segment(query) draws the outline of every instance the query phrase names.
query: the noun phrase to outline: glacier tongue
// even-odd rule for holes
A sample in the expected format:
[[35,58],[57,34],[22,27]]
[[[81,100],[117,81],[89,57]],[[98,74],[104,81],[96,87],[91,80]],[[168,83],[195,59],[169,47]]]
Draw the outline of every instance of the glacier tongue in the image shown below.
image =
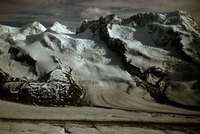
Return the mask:
[[47,28],[38,22],[34,22],[23,27],[19,28],[11,27],[0,25],[0,62],[1,98],[9,97],[17,99],[25,103],[50,106],[59,105],[88,105],[133,110],[182,113],[187,111],[173,106],[199,109],[200,93],[198,84],[200,76],[200,35],[197,25],[188,14],[182,11],[178,11],[167,14],[151,13],[139,13],[128,18],[124,19],[112,14],[105,17],[101,17],[97,20],[90,21],[84,20],[76,33],[72,32],[65,26],[57,22]]

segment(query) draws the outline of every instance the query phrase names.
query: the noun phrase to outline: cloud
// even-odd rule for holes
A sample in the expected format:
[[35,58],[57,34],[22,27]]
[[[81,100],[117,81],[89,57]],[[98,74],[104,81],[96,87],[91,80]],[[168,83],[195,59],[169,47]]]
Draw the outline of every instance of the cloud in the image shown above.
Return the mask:
[[112,13],[108,10],[104,10],[96,7],[92,7],[88,8],[82,12],[81,11],[81,16],[82,18],[92,20],[97,19],[101,16],[105,16],[109,14],[110,14]]
[[24,23],[37,20],[38,21],[43,21],[49,23],[53,23],[54,21],[58,21],[64,24],[68,24],[73,26],[78,27],[83,19],[97,19],[101,16],[104,16],[113,13],[121,17],[128,17],[136,13],[141,12],[153,11],[158,12],[168,12],[176,10],[182,10],[186,11],[192,15],[200,25],[200,16],[199,18],[200,10],[199,6],[200,4],[200,0],[0,0],[0,22],[24,22]]

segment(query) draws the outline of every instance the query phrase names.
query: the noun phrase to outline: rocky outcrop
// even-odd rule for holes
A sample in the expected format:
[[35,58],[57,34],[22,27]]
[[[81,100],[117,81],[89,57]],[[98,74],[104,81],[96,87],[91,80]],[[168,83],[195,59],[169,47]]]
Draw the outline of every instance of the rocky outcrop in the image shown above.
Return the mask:
[[[77,106],[81,104],[81,100],[84,94],[84,90],[78,86],[71,76],[71,69],[69,73],[65,72],[62,72],[62,70],[58,69],[55,70],[45,75],[44,77],[37,81],[31,80],[27,80],[18,78],[14,78],[6,74],[1,71],[0,75],[1,79],[1,98],[6,96],[7,100],[13,100],[24,103],[29,104],[41,105],[46,106],[63,106],[68,105]],[[56,78],[52,75],[56,74],[60,74],[60,78]]]

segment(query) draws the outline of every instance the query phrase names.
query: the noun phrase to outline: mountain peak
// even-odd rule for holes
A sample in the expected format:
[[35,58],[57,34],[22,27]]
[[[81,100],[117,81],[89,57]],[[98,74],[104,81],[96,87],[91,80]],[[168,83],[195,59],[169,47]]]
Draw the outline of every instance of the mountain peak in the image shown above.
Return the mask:
[[49,30],[59,33],[67,34],[71,34],[74,33],[67,29],[67,26],[63,25],[58,22],[54,22],[53,24],[49,29]]
[[40,34],[46,30],[46,29],[42,24],[37,21],[32,22],[34,23],[30,23],[27,25],[23,26],[22,31],[24,34],[34,34],[32,35]]

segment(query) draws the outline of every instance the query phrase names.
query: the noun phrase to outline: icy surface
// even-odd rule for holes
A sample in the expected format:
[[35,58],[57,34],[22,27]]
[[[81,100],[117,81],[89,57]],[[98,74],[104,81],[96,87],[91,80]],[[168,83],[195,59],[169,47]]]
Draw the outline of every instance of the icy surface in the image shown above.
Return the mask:
[[38,22],[34,22],[23,27],[19,28],[11,27],[0,25],[0,61],[1,92],[3,96],[10,96],[22,101],[24,95],[29,96],[24,103],[29,103],[41,105],[86,105],[133,110],[151,111],[160,112],[184,113],[184,110],[175,106],[192,109],[199,109],[200,95],[199,85],[200,71],[200,35],[197,25],[188,14],[182,11],[178,11],[166,14],[150,13],[137,14],[126,19],[122,19],[115,15],[111,15],[99,18],[99,20],[89,21],[85,20],[77,31],[77,33],[72,32],[65,26],[57,22],[47,28]]

